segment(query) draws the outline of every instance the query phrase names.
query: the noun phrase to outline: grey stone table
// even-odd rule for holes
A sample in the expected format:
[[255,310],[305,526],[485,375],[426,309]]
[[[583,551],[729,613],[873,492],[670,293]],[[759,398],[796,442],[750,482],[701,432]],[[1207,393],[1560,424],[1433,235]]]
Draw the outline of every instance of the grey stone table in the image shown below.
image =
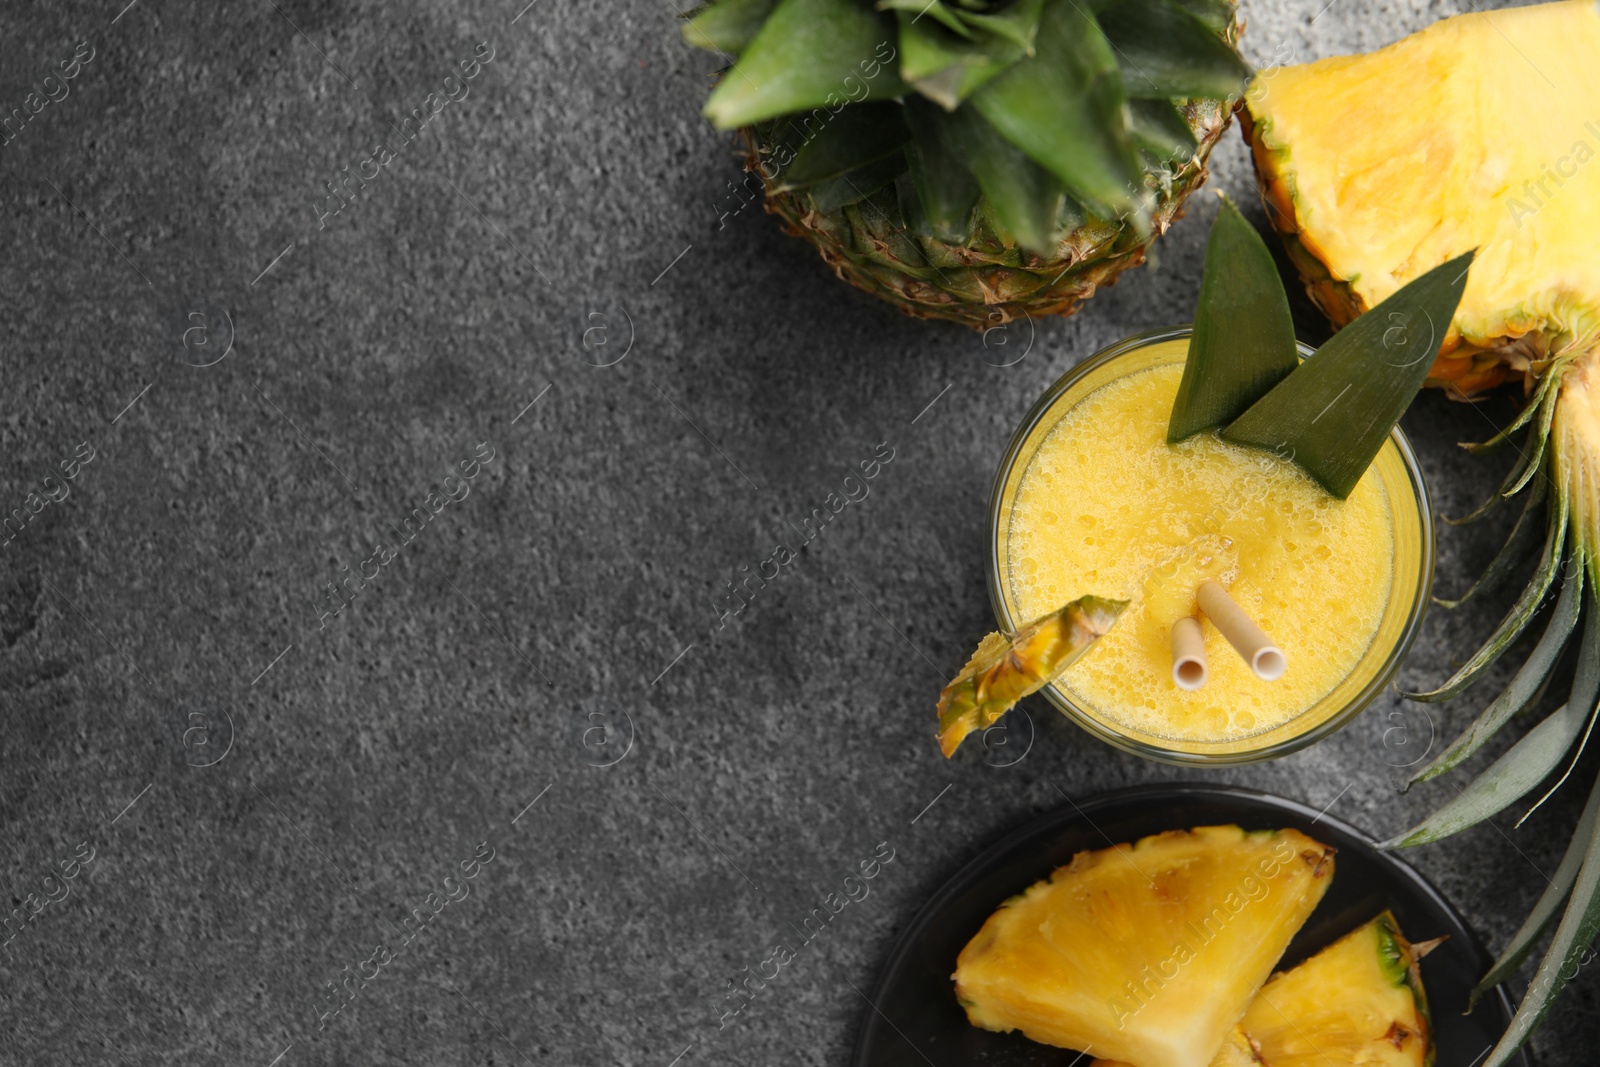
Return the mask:
[[[990,624],[983,579],[985,493],[1010,429],[1044,385],[1097,347],[1136,330],[1188,319],[1213,201],[1204,196],[1144,268],[1067,319],[1006,339],[908,320],[845,287],[755,207],[730,213],[731,151],[697,114],[716,61],[681,44],[670,1],[585,6],[565,1],[9,3],[0,15],[0,113],[20,107],[47,67],[77,59],[77,76],[0,149],[5,225],[0,511],[25,510],[0,569],[0,793],[7,905],[21,910],[0,956],[0,1064],[840,1064],[889,943],[940,881],[987,842],[1073,795],[1198,776],[1113,753],[1034,702],[1035,743],[1015,766],[941,758],[930,736],[934,694]],[[1304,799],[1381,836],[1437,805],[1448,784],[1397,796],[1398,741],[1457,727],[1488,693],[1431,714],[1391,696],[1331,741],[1283,761],[1207,775]],[[1517,831],[1508,819],[1412,857],[1492,944],[1508,936],[1558,860],[1583,790],[1573,786]],[[1257,62],[1374,47],[1456,9],[1453,4],[1248,2],[1248,52]],[[1445,512],[1474,504],[1502,469],[1454,448],[1511,411],[1503,400],[1476,412],[1427,396],[1406,420]],[[882,842],[895,860],[756,1003],[721,1025],[726,985]],[[736,616],[725,595],[875,450],[893,457],[837,520]],[[1401,682],[1437,680],[1503,610],[1505,599],[1455,614],[1434,612]],[[1597,980],[1583,971],[1536,1043],[1543,1064],[1592,1063]],[[1494,551],[1494,523],[1441,534],[1443,586],[1456,590]],[[1253,206],[1245,152],[1232,134],[1216,155],[1216,183]],[[473,75],[409,143],[394,128],[458,72]],[[324,185],[353,175],[354,199],[340,207]],[[329,986],[359,974],[338,1013]],[[1322,325],[1300,306],[1302,335],[1319,340]],[[434,917],[407,933],[413,907]]]

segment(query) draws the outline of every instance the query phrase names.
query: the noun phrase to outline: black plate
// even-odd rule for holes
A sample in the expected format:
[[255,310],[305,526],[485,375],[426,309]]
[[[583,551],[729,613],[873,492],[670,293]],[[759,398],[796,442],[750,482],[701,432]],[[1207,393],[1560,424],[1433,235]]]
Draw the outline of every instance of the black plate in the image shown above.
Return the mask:
[[995,844],[963,868],[938,891],[896,942],[858,1034],[853,1067],[1066,1067],[1073,1055],[1014,1034],[996,1034],[971,1026],[955,999],[950,978],[958,953],[1000,903],[1068,862],[1074,854],[1173,829],[1233,823],[1248,829],[1295,828],[1339,849],[1332,884],[1314,914],[1292,942],[1280,966],[1292,966],[1389,907],[1408,938],[1419,942],[1448,934],[1448,940],[1421,963],[1431,1008],[1438,1051],[1437,1067],[1472,1067],[1494,1043],[1511,1020],[1511,1004],[1503,991],[1484,998],[1471,1016],[1463,1016],[1471,988],[1493,961],[1436,889],[1392,854],[1377,851],[1369,838],[1348,825],[1294,801],[1237,787],[1198,785],[1160,786],[1111,791],[1045,815]]

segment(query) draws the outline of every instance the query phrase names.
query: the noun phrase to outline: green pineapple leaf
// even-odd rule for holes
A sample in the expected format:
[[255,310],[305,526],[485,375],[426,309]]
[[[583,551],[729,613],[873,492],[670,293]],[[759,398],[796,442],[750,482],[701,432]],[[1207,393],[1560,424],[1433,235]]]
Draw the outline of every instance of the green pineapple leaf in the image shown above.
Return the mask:
[[1407,848],[1431,843],[1460,832],[1498,814],[1527,794],[1558,767],[1591,718],[1591,708],[1568,702],[1550,714],[1453,798],[1412,828],[1380,844],[1381,849]]
[[895,181],[906,168],[903,152],[898,151],[875,162],[807,187],[807,197],[816,210],[830,212],[865,201],[873,195]]
[[1524,498],[1524,506],[1501,548],[1491,562],[1460,597],[1453,599],[1434,598],[1434,602],[1447,609],[1453,609],[1478,595],[1495,591],[1532,554],[1539,541],[1539,526],[1537,520],[1548,492],[1549,480],[1541,478],[1531,484]]
[[[1452,769],[1471,756],[1514,716],[1538,699],[1578,620],[1582,601],[1583,571],[1582,567],[1573,567],[1569,572],[1543,635],[1517,674],[1501,693],[1455,741],[1426,767],[1411,779],[1410,785],[1429,780]],[[1600,643],[1600,628],[1595,621],[1596,612],[1591,611],[1588,639]]]
[[1600,694],[1600,621],[1593,594],[1589,598],[1590,613],[1580,645],[1578,664],[1567,702],[1530,731],[1458,795],[1417,826],[1383,844],[1383,848],[1409,847],[1435,841],[1467,828],[1502,811],[1531,790],[1557,767],[1581,733],[1586,740],[1593,727]]
[[1198,148],[1198,142],[1182,113],[1171,101],[1159,99],[1129,100],[1129,130],[1135,144],[1163,163],[1189,160]]
[[1299,362],[1292,318],[1281,276],[1262,238],[1225,195],[1208,241],[1202,285],[1182,379],[1171,412],[1166,441],[1173,444],[1236,419],[1295,370]]
[[686,42],[700,48],[737,55],[745,49],[777,4],[778,0],[715,0],[689,12],[681,32]]
[[1242,96],[1252,70],[1226,42],[1202,21],[1168,0],[1122,0],[1099,15],[1099,25],[1113,46],[1128,95],[1135,97],[1176,98],[1208,97],[1227,100]]
[[[925,17],[962,37],[970,39],[975,36],[973,32],[957,13],[941,0],[879,0],[876,6],[879,11],[897,11],[907,16],[913,25]],[[906,23],[902,22],[902,32]]]
[[1022,58],[1024,54],[1022,47],[1014,42],[988,33],[978,40],[962,40],[945,33],[929,21],[921,21],[901,11],[899,15],[900,73],[918,92],[947,110],[954,110],[964,100]]
[[1600,821],[1591,826],[1587,840],[1583,841],[1584,855],[1562,918],[1547,950],[1508,1028],[1482,1067],[1504,1067],[1548,1014],[1566,984],[1582,967],[1585,955],[1600,933]]
[[1511,937],[1505,948],[1471,993],[1468,1008],[1469,1014],[1483,995],[1516,973],[1569,898],[1600,816],[1600,781],[1597,781],[1559,867],[1550,878],[1548,886],[1517,932]]
[[961,12],[959,17],[971,26],[988,31],[1013,42],[1028,56],[1034,55],[1039,24],[1046,0],[1017,0],[1013,4],[993,13]]
[[1234,0],[1174,0],[1175,3],[1199,21],[1219,37],[1226,33],[1235,13],[1236,7]]
[[1092,16],[1075,3],[1060,0],[1047,6],[1040,22],[1035,56],[1016,63],[970,97],[970,104],[1007,140],[1057,177],[1075,197],[1102,217],[1128,217],[1139,230],[1147,229],[1150,196],[1144,185],[1144,174],[1126,127],[1123,85],[1111,47]]
[[1342,500],[1350,494],[1422,386],[1459,304],[1475,252],[1469,252],[1419,277],[1341,330],[1313,357],[1305,361],[1222,432],[1226,441],[1266,449],[1293,460],[1333,495]]
[[1016,244],[1040,255],[1048,254],[1056,243],[1064,193],[1061,182],[1001,136],[997,130],[967,107],[937,116],[943,140],[957,159],[965,160],[988,201],[995,221]]
[[733,67],[711,92],[703,113],[720,129],[731,129],[783,115],[826,108],[832,110],[852,101],[898,97],[908,90],[892,66],[897,32],[892,16],[866,8],[853,0],[780,0]]
[[912,133],[912,139],[905,148],[911,178],[919,205],[921,218],[932,235],[943,241],[963,244],[970,229],[972,211],[981,193],[976,177],[946,140],[940,114],[934,104],[914,96],[906,99],[904,118]]
[[1466,661],[1446,683],[1431,691],[1402,694],[1411,699],[1424,702],[1443,702],[1462,692],[1476,680],[1519,638],[1537,613],[1560,568],[1567,534],[1567,499],[1559,495],[1556,504],[1556,512],[1550,524],[1539,568],[1495,631],[1475,654]]
[[902,106],[891,102],[874,102],[844,108],[832,121],[820,127],[796,152],[793,159],[780,175],[778,189],[803,187],[843,175],[894,154],[911,135],[904,122]]

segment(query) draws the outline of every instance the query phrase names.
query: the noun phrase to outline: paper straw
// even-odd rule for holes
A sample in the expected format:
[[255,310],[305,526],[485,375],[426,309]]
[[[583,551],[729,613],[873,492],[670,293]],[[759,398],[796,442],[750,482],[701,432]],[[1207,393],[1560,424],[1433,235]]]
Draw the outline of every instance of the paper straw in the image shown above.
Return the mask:
[[1174,623],[1171,628],[1172,670],[1173,681],[1179,688],[1190,691],[1200,689],[1207,681],[1208,673],[1203,634],[1199,621],[1191,616],[1185,616]]
[[1218,583],[1208,580],[1199,585],[1197,597],[1201,609],[1259,678],[1268,681],[1276,680],[1285,673],[1287,662],[1283,652]]

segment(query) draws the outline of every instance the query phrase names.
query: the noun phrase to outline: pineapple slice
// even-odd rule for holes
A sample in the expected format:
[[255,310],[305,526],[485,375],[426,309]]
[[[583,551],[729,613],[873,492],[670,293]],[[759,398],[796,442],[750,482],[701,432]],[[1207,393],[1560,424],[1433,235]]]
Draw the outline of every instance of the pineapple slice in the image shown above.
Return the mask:
[[1386,912],[1292,970],[1274,976],[1250,1006],[1242,1026],[1270,1067],[1326,1067],[1330,1064],[1360,1064],[1364,1067],[1427,1067],[1434,1059],[1429,1013],[1417,963],[1422,951],[1404,939],[1392,914]]
[[961,952],[954,976],[957,996],[974,1025],[996,1031],[1020,1030],[1034,1041],[1149,1067],[1207,1067],[1294,935],[1318,904],[1333,875],[1333,850],[1294,830],[1247,832],[1233,825],[1154,834],[1135,843],[1082,854],[996,911]]
[[[1428,1009],[1416,962],[1429,946],[1413,946],[1403,938],[1392,914],[1386,912],[1290,971],[1276,975],[1262,990],[1209,1067],[1335,1067],[1351,1063],[1369,1067],[1426,1067],[1434,1061]],[[1091,1067],[1131,1067],[1110,1061],[1098,1060]]]

